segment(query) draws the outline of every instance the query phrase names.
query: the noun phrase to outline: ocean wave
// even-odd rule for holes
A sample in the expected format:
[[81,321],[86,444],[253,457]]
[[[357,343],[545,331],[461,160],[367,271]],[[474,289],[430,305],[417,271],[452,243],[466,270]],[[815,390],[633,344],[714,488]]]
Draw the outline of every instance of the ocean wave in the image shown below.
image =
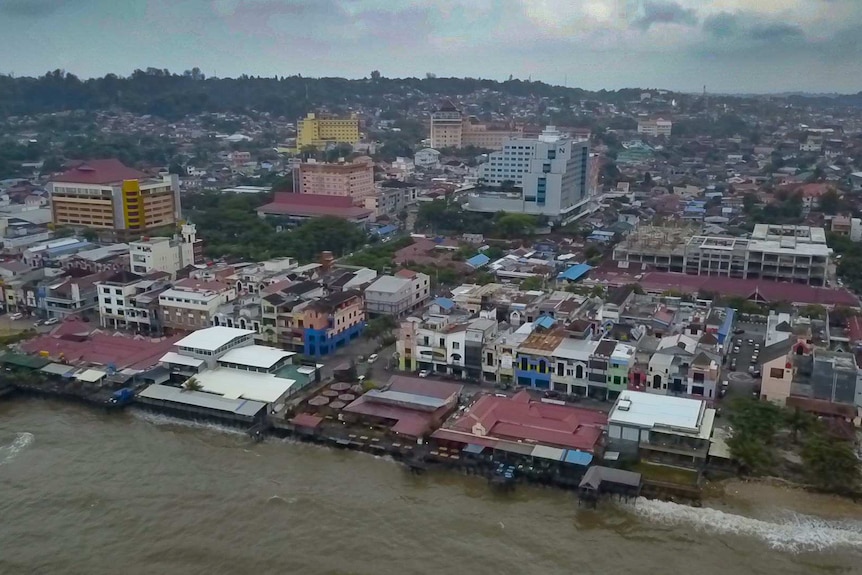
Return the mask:
[[862,549],[862,522],[850,521],[832,521],[786,511],[779,513],[774,521],[752,518],[706,507],[697,508],[675,503],[639,498],[632,509],[639,517],[661,524],[692,527],[705,532],[755,537],[763,541],[772,549],[786,552],[797,553],[843,547]]
[[34,434],[27,432],[18,432],[14,441],[8,445],[0,447],[0,466],[10,462],[22,451],[32,444],[35,438]]
[[150,412],[137,410],[129,410],[133,417],[148,423],[159,426],[175,426],[198,429],[204,429],[215,432],[236,435],[247,435],[244,430],[206,421],[188,420]]

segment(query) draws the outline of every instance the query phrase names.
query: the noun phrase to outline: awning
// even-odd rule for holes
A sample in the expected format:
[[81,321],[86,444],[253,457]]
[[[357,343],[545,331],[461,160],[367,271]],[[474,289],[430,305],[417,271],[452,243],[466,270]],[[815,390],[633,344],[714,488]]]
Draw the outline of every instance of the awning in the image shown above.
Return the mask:
[[76,369],[71,366],[59,363],[51,363],[41,368],[42,372],[54,375],[67,376]]
[[182,365],[192,367],[199,367],[204,364],[203,360],[173,352],[169,352],[160,358],[161,362],[177,365]]
[[502,441],[498,441],[494,448],[496,450],[528,456],[532,454],[535,446],[528,444],[513,443]]
[[568,464],[583,466],[588,466],[592,462],[593,458],[592,454],[577,450],[568,450],[565,455],[563,461]]
[[561,461],[565,455],[565,450],[552,447],[539,445],[534,447],[531,454],[534,457],[556,461]]
[[468,444],[462,451],[463,453],[474,454],[478,455],[484,451],[485,447],[480,445],[472,444]]
[[76,374],[75,377],[76,380],[90,383],[94,383],[99,381],[107,376],[107,372],[102,371],[94,369],[88,369],[83,372]]

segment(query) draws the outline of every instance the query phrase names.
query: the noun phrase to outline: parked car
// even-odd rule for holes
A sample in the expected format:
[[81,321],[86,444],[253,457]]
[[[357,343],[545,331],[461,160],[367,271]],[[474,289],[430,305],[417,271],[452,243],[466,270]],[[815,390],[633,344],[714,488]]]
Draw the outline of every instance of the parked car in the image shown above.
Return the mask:
[[22,313],[15,313],[11,315],[10,314],[10,319],[14,321],[22,319],[24,317]]
[[733,334],[737,335],[744,334],[745,332],[745,330],[741,328],[738,328],[733,331]]
[[59,318],[53,317],[55,318],[50,318],[46,320],[45,319],[44,325],[54,325],[60,322]]
[[375,362],[378,358],[379,357],[378,354],[375,353],[370,355],[369,356],[366,362],[370,364]]
[[430,375],[430,371],[428,370],[420,370],[418,374],[419,377],[422,378],[426,378]]

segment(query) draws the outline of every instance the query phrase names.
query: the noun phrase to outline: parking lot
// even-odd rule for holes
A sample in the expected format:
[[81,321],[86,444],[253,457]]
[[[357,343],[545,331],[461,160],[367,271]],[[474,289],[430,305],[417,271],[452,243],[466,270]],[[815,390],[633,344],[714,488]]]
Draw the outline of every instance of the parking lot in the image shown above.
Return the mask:
[[744,330],[744,333],[731,335],[731,343],[725,360],[723,380],[729,381],[727,398],[746,396],[752,397],[755,390],[759,390],[760,379],[750,375],[750,368],[759,369],[760,365],[757,359],[764,346],[766,327],[764,323],[756,322],[737,322],[734,331]]

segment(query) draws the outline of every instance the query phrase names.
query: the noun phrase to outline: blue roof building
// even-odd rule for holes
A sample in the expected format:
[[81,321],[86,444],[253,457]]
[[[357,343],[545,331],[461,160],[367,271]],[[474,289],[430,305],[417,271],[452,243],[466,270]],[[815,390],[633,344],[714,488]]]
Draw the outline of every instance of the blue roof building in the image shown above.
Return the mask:
[[559,274],[557,278],[559,280],[564,280],[572,282],[578,281],[592,269],[592,266],[584,263],[580,263],[572,266]]
[[486,255],[480,253],[468,259],[465,263],[471,267],[475,269],[481,268],[486,265],[490,262],[490,258]]

